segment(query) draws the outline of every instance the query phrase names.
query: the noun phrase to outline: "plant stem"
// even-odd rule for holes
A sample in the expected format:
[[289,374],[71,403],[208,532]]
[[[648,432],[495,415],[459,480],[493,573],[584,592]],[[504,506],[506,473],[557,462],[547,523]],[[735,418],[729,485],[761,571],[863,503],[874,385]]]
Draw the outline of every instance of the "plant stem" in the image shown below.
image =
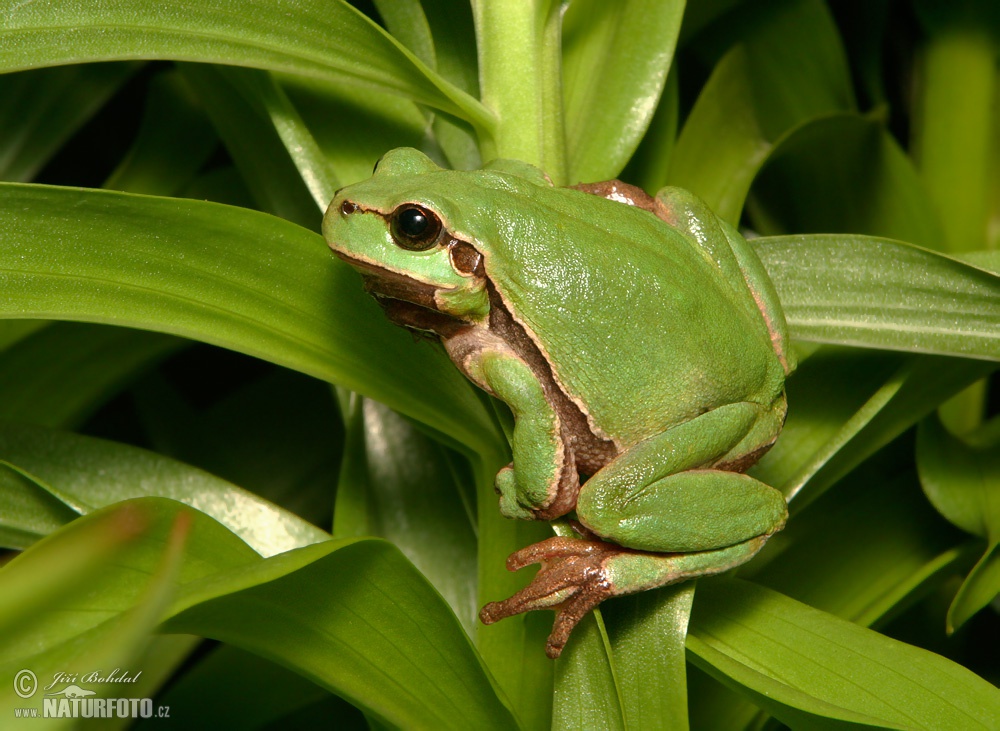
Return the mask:
[[[533,731],[548,728],[551,722],[552,687],[554,665],[544,654],[545,639],[551,627],[551,616],[532,616],[546,613],[532,613],[508,618],[494,625],[486,626],[477,622],[476,645],[486,664],[524,729]],[[506,598],[522,588],[529,580],[531,572],[512,573],[503,569],[506,558],[511,552],[552,535],[547,523],[509,520],[500,515],[493,485],[497,469],[509,460],[510,454],[484,454],[475,466],[477,487],[479,586],[479,604]]]
[[566,174],[565,137],[562,118],[561,75],[561,17],[562,3],[557,0],[472,0],[479,54],[480,84],[482,101],[499,119],[493,140],[482,140],[483,160],[499,157],[519,159],[542,167],[557,185],[564,183]]
[[[921,93],[919,97],[913,148],[925,186],[938,212],[944,234],[942,248],[949,253],[981,249],[986,247],[989,207],[991,147],[995,120],[993,97],[995,88],[997,48],[988,30],[979,24],[966,20],[933,26],[923,54],[923,75]],[[985,382],[978,382],[943,404],[940,410],[942,420],[956,434],[967,433],[983,422],[985,403]]]
[[985,247],[991,136],[993,129],[993,100],[995,67],[997,50],[986,30],[963,24],[943,28],[932,34],[924,51],[923,68],[923,84],[914,149],[925,185],[940,215],[945,235],[945,250],[952,252],[980,249]]

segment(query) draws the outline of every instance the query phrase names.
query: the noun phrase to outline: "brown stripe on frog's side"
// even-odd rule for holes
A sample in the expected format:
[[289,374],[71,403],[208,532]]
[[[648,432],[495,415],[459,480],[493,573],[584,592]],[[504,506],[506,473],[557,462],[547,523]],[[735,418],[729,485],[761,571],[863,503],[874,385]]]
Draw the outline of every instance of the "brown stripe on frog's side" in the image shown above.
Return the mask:
[[372,295],[392,323],[413,331],[434,333],[443,337],[448,337],[471,326],[469,322],[439,310],[435,298],[438,287],[399,273],[362,258],[334,250],[335,254],[361,272],[365,291]]
[[[591,476],[619,453],[619,448],[610,438],[598,433],[585,412],[567,393],[557,379],[540,345],[525,326],[514,317],[502,296],[487,275],[487,289],[490,301],[489,330],[504,340],[533,371],[542,386],[548,401],[556,412],[561,424],[561,437],[576,472],[580,476]],[[537,518],[547,520],[559,517],[574,508],[579,490],[579,476],[571,482],[565,474],[559,493],[548,507],[535,513]]]

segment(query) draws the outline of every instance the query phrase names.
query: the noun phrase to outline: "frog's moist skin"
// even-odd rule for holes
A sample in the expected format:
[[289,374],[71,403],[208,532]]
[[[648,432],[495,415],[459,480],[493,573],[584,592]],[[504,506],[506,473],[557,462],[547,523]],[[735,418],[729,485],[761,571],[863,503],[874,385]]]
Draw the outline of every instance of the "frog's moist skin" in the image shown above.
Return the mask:
[[514,415],[513,462],[496,475],[501,511],[509,517],[548,520],[572,513],[581,538],[552,538],[513,554],[507,565],[512,568],[543,561],[543,568],[529,587],[506,601],[487,605],[480,616],[487,623],[530,609],[553,608],[559,613],[546,652],[558,656],[576,622],[602,599],[722,571],[750,559],[786,519],[785,501],[777,491],[743,474],[776,440],[785,415],[784,378],[791,369],[783,314],[765,270],[742,237],[687,192],[668,187],[654,198],[619,181],[556,189],[537,168],[514,161],[496,161],[480,171],[444,171],[414,149],[389,152],[370,179],[338,192],[324,220],[324,235],[334,251],[362,273],[367,287],[394,323],[440,338],[453,362],[475,383],[509,405]]

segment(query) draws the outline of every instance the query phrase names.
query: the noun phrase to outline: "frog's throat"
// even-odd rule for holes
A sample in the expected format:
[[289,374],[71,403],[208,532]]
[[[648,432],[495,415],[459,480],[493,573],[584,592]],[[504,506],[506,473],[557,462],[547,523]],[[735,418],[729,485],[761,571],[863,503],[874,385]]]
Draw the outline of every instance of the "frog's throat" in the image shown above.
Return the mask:
[[440,310],[435,296],[440,288],[335,249],[334,253],[362,274],[366,291],[371,294],[382,308],[387,318],[393,323],[413,331],[434,333],[442,337],[449,337],[473,324],[468,321]]

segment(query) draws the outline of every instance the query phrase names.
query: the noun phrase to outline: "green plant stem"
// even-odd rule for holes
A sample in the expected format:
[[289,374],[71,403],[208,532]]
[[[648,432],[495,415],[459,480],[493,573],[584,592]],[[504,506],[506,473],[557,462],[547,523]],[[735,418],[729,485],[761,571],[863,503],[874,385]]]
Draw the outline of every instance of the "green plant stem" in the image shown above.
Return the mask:
[[[530,613],[508,618],[494,625],[486,626],[477,621],[476,645],[483,659],[524,729],[538,730],[550,728],[552,711],[553,664],[542,651],[546,636],[551,628],[551,616],[536,616],[544,613]],[[477,487],[478,538],[478,593],[480,606],[487,602],[506,598],[525,586],[532,571],[513,573],[503,570],[506,559],[511,552],[553,535],[547,523],[518,521],[503,518],[497,507],[497,497],[493,487],[496,471],[510,459],[510,455],[495,452],[482,455],[474,465]]]
[[557,185],[565,183],[566,174],[565,134],[562,121],[562,100],[560,82],[561,3],[557,0],[474,0],[473,7],[479,53],[480,82],[482,101],[499,118],[493,138],[481,140],[484,161],[498,157],[519,159],[541,166]]
[[924,50],[922,92],[919,99],[918,122],[913,145],[924,183],[940,215],[945,237],[944,246],[947,251],[957,252],[981,249],[985,246],[991,137],[994,122],[993,97],[997,49],[987,31],[964,24],[943,28],[932,34]]
[[[954,253],[985,248],[989,208],[990,149],[996,117],[993,101],[995,87],[997,47],[988,31],[970,21],[934,27],[925,48],[923,56],[923,77],[913,147],[925,186],[939,214],[944,234],[942,249]],[[986,388],[985,382],[978,382],[943,404],[940,410],[941,417],[952,432],[960,434],[975,429],[983,420]]]

